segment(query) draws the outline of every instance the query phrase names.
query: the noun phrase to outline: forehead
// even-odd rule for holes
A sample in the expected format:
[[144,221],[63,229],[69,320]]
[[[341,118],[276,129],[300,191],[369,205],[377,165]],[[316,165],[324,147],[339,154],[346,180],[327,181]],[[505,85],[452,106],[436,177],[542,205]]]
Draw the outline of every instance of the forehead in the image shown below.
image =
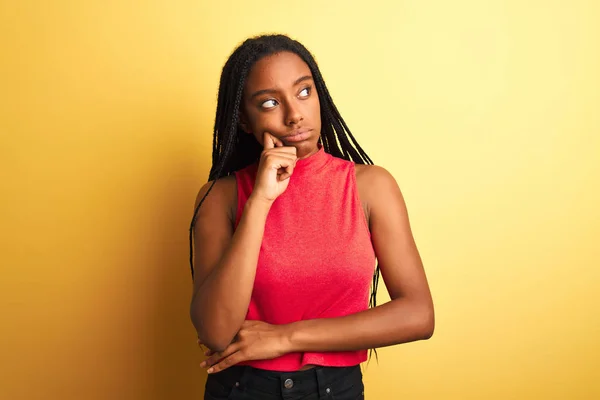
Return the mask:
[[252,68],[248,76],[246,83],[246,89],[250,92],[267,88],[284,88],[290,86],[299,78],[305,76],[312,76],[310,69],[306,63],[297,55],[291,52],[281,52],[263,58],[256,63]]

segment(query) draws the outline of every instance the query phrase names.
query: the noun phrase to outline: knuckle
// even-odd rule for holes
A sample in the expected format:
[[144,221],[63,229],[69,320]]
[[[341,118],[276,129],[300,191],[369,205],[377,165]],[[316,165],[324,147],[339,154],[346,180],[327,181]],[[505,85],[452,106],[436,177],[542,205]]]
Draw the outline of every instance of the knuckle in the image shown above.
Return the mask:
[[265,162],[267,162],[271,163],[278,158],[277,157],[275,154],[271,153],[266,153],[268,154],[265,154],[263,158],[264,158]]

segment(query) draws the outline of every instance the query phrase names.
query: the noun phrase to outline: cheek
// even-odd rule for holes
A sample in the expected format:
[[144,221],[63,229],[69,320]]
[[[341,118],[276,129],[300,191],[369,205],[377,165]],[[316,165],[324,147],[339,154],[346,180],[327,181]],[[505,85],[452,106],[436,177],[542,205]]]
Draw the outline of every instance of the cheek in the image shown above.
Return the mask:
[[253,132],[269,131],[270,130],[277,131],[281,129],[282,122],[282,116],[280,110],[274,110],[270,112],[254,112],[249,115],[249,122]]
[[263,138],[264,132],[268,132],[272,133],[276,135],[281,133],[282,129],[281,122],[280,123],[281,116],[277,116],[275,111],[270,113],[257,113],[258,115],[249,116],[249,121],[250,127],[252,134],[259,143],[263,146]]
[[321,120],[321,116],[320,103],[318,97],[315,96],[315,100],[311,102],[310,112],[311,120],[314,124],[320,124]]

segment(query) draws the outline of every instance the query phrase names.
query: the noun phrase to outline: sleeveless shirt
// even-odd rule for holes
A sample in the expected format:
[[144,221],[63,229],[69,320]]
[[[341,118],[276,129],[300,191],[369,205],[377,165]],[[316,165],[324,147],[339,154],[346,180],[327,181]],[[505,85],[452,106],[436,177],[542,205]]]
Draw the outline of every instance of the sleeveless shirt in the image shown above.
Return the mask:
[[[339,317],[355,313],[367,309],[375,263],[375,255],[367,223],[357,189],[354,163],[329,155],[321,145],[318,152],[306,158],[298,160],[287,188],[273,203],[267,217],[257,267],[253,290],[246,319],[263,321],[272,324],[286,324],[302,320]],[[289,353],[275,359],[250,361],[243,364],[263,369],[278,371],[295,371],[308,364],[340,367],[357,365],[367,359],[367,349],[358,351]],[[258,167],[256,163],[236,172],[237,198],[236,229],[240,220],[245,204],[253,189]]]

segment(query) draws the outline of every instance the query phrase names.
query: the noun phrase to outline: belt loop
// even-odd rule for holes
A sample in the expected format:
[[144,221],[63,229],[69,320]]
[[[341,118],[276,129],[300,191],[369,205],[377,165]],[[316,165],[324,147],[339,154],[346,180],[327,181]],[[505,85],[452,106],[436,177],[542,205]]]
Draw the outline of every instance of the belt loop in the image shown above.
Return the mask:
[[238,366],[241,368],[241,372],[238,378],[236,383],[236,387],[245,391],[246,384],[250,374],[249,373],[249,367],[247,366]]
[[331,388],[325,374],[326,369],[323,367],[317,367],[313,368],[315,372],[319,395],[319,399],[324,399],[331,398]]

